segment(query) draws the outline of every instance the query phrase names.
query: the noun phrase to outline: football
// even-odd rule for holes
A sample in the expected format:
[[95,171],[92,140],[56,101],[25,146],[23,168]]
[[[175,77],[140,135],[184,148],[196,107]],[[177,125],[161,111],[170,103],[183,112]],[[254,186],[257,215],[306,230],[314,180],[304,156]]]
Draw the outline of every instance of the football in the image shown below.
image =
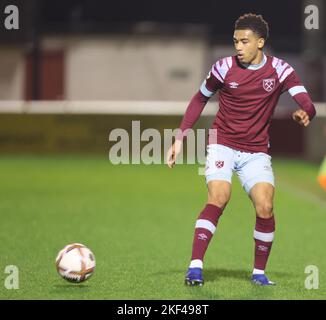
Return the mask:
[[68,281],[77,283],[82,282],[90,278],[94,271],[95,267],[95,257],[91,250],[83,244],[78,243],[74,243],[66,246],[59,252],[56,258],[56,268],[61,277]]

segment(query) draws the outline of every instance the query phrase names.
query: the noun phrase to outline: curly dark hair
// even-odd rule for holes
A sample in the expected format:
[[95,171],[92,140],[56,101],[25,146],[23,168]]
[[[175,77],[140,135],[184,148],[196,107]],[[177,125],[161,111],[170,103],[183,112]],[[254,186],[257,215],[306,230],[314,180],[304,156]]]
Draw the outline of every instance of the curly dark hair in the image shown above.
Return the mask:
[[257,15],[252,13],[248,13],[243,15],[239,17],[235,23],[235,30],[240,30],[249,29],[265,40],[267,40],[267,39],[269,35],[269,27],[267,22],[263,19],[262,15]]

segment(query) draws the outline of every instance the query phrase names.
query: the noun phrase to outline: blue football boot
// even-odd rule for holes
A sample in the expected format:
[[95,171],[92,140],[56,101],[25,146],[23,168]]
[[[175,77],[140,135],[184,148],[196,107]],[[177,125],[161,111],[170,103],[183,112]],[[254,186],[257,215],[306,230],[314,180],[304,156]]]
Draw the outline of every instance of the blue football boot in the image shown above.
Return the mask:
[[268,279],[265,274],[253,274],[252,277],[252,282],[257,285],[265,286],[270,285],[274,285],[277,283],[268,280]]
[[202,274],[202,269],[200,268],[189,268],[185,279],[185,284],[191,286],[203,286],[204,282]]

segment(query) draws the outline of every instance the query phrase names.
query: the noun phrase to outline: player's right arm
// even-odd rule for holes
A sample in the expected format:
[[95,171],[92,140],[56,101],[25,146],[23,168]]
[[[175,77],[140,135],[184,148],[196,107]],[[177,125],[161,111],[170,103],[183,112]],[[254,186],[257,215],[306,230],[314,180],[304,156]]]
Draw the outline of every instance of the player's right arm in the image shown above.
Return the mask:
[[199,91],[193,96],[188,106],[181,123],[179,128],[179,132],[174,143],[170,148],[167,153],[167,164],[171,169],[174,165],[178,155],[182,150],[183,139],[184,139],[189,131],[194,125],[200,116],[204,108],[211,96],[213,96],[218,89],[221,88],[223,83],[217,69],[216,64],[214,64],[208,75],[202,84]]

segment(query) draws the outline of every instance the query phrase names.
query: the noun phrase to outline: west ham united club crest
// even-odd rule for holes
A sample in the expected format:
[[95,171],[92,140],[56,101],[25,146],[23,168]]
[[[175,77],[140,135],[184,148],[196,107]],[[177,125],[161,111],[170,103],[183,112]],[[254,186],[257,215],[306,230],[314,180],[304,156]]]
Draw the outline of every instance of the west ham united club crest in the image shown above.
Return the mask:
[[216,161],[215,164],[217,168],[222,168],[224,165],[224,161]]
[[275,84],[275,79],[264,79],[263,82],[263,87],[267,92],[271,92],[274,88]]

